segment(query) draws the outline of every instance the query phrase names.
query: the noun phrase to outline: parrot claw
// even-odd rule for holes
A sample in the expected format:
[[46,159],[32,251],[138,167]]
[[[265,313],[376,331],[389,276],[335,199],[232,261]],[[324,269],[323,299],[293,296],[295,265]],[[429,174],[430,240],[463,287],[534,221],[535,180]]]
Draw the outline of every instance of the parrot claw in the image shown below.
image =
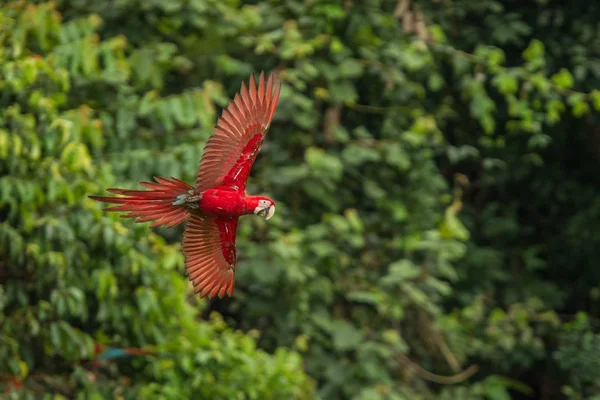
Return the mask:
[[181,205],[185,203],[187,198],[187,195],[183,194],[178,196],[175,202],[173,202],[173,205]]
[[194,190],[193,189],[187,192],[178,196],[177,195],[176,201],[172,203],[173,205],[177,206],[182,205],[186,205],[191,208],[198,208],[198,201],[202,198],[202,194],[196,195],[197,196],[192,196],[194,192]]

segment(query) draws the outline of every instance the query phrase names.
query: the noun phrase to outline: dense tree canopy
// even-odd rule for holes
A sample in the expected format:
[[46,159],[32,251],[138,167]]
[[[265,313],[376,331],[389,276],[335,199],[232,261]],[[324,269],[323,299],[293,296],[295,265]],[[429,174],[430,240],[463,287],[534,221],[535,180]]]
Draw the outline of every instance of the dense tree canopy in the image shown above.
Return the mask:
[[[519,1],[301,0],[119,0],[108,2],[93,0],[15,1],[0,6],[0,391],[14,398],[183,398],[460,399],[561,398],[600,399],[600,337],[598,333],[600,236],[599,221],[600,99],[600,7],[593,2]],[[154,176],[175,176],[192,184],[202,150],[219,113],[250,73],[277,70],[284,84],[274,123],[248,183],[248,193],[267,195],[277,201],[277,213],[270,221],[246,216],[239,221],[236,290],[232,299],[207,301],[192,297],[180,252],[181,228],[156,230],[105,213],[87,197],[111,186],[132,187]],[[117,358],[97,356],[103,349],[142,349],[146,354]]]

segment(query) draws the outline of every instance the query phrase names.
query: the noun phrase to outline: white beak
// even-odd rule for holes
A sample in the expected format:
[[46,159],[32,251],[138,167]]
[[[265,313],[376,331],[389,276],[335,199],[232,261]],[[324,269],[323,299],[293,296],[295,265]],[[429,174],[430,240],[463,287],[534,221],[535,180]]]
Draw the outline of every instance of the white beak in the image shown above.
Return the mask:
[[260,207],[256,207],[255,211],[254,209],[254,214],[264,217],[267,221],[268,220],[274,215],[275,211],[275,207],[276,206],[272,205],[270,206]]
[[268,210],[267,215],[265,219],[266,220],[268,220],[274,215],[275,211],[275,206],[273,205],[268,208]]

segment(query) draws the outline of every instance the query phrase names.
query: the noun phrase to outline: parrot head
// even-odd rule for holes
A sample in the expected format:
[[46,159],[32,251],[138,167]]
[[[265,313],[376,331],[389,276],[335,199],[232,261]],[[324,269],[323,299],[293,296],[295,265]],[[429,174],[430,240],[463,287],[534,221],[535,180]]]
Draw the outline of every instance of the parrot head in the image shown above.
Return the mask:
[[267,221],[274,215],[275,211],[275,205],[274,201],[266,197],[260,196],[253,196],[252,203],[253,209],[253,213],[259,216],[264,217]]

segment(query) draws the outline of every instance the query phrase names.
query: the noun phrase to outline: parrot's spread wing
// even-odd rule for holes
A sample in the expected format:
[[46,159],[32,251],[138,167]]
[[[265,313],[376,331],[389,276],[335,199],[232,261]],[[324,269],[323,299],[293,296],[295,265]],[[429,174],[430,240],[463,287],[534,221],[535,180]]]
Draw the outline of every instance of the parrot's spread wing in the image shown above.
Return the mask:
[[220,185],[225,185],[237,190],[245,190],[246,182],[270,124],[278,103],[280,84],[275,82],[274,75],[270,75],[266,84],[264,73],[261,73],[257,87],[253,74],[250,79],[249,88],[243,83],[240,91],[229,104],[219,119],[214,133],[207,142],[199,168],[196,183],[196,191],[201,192]]
[[186,261],[186,269],[195,289],[195,293],[200,293],[202,297],[207,296],[211,298],[217,295],[221,298],[226,294],[231,296],[234,286],[234,275],[236,260],[236,236],[238,217],[226,219],[209,217],[193,214],[189,220],[185,229],[183,241],[183,250]]

